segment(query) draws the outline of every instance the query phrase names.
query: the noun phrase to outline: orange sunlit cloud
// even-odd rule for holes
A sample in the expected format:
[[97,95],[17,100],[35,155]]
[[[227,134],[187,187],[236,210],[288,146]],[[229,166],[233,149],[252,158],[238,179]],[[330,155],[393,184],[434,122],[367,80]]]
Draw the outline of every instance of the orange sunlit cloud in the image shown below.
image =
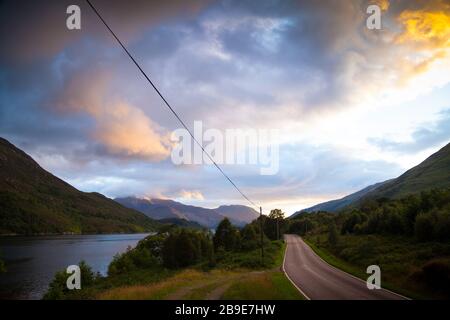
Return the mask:
[[435,12],[419,11],[421,10],[414,11],[406,10],[400,14],[399,19],[400,23],[404,26],[404,32],[398,37],[397,42],[400,43],[413,43],[417,44],[424,49],[441,49],[450,47],[450,13],[442,11]]

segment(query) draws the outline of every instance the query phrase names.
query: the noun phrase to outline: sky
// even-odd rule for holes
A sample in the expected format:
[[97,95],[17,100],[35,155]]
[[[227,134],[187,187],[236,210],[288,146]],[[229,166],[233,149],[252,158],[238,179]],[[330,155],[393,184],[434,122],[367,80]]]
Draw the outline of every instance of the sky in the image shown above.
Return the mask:
[[[447,144],[450,138],[450,2],[445,0],[265,1],[119,1],[91,0],[109,24],[187,125],[192,129],[195,121],[202,121],[204,127],[224,132],[228,129],[279,130],[279,171],[273,175],[261,175],[258,165],[223,164],[222,168],[247,196],[267,213],[270,209],[281,208],[288,215],[317,203],[341,197],[375,183],[398,176]],[[213,166],[208,164],[176,165],[170,158],[175,144],[170,137],[180,125],[84,1],[19,1],[2,1],[0,12],[0,135],[28,153],[44,168],[83,191],[97,191],[109,197],[136,196],[150,198],[168,198],[190,204],[211,207],[227,204],[249,204]],[[75,3],[81,8],[81,30],[69,30],[66,26],[66,7]],[[377,4],[381,10],[381,30],[367,29],[367,6]]]

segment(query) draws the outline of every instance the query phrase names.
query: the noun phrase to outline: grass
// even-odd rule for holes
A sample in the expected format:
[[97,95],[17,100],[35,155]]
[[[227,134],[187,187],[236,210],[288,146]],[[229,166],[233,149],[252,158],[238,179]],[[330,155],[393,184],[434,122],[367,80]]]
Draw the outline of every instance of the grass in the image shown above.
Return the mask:
[[284,241],[281,243],[281,247],[275,256],[274,263],[273,262],[273,267],[278,267],[282,266],[282,265],[284,261],[284,257],[286,249],[286,244]]
[[271,264],[272,270],[268,271],[250,273],[244,278],[232,283],[224,293],[221,299],[230,300],[304,300],[305,298],[293,285],[288,279],[284,273],[280,271],[281,267],[283,263],[286,246],[285,242],[280,242],[277,251],[271,256]]
[[192,300],[205,300],[214,290],[219,289],[220,289],[220,287],[224,285],[224,283],[220,281],[210,283],[201,287],[192,289],[190,293],[186,294],[183,299]]
[[[277,300],[284,299],[304,299],[298,291],[289,281],[281,271],[257,271],[241,270],[237,271],[215,270],[204,272],[189,269],[182,271],[167,279],[158,282],[145,285],[137,285],[114,288],[105,291],[99,294],[96,298],[103,300],[144,300],[149,299],[153,300],[168,299],[204,299],[208,298],[219,299],[273,299]],[[219,289],[216,297],[214,294],[216,289]]]
[[365,273],[367,266],[374,264],[381,267],[382,287],[414,299],[446,298],[418,281],[416,275],[422,270],[422,266],[431,260],[448,257],[450,250],[450,244],[428,243],[418,243],[410,239],[398,236],[370,235],[341,235],[337,246],[332,247],[327,243],[325,234],[309,236],[304,239],[321,258],[330,264],[365,281],[369,275]]
[[335,256],[328,251],[324,248],[320,248],[310,241],[306,239],[303,240],[312,248],[314,252],[329,264],[335,267],[353,275],[366,281],[368,274],[364,273],[362,269],[351,264]]
[[281,271],[269,271],[257,274],[253,274],[240,281],[234,282],[225,292],[221,299],[230,300],[303,300],[305,299],[295,287],[291,283]]
[[265,241],[264,246],[264,260],[261,262],[261,252],[260,248],[248,251],[229,252],[225,252],[218,254],[216,268],[229,270],[241,268],[255,270],[264,270],[279,266],[282,264],[284,249],[284,241]]
[[[259,251],[239,252],[222,257],[222,262],[215,268],[208,271],[202,271],[198,269],[187,269],[169,273],[162,270],[155,272],[153,279],[146,275],[138,276],[133,274],[128,280],[119,277],[108,280],[109,287],[104,286],[102,290],[97,290],[94,298],[106,300],[181,299],[194,299],[198,300],[205,299],[271,299],[278,300],[282,299],[297,300],[304,298],[279,269],[283,262],[285,247],[284,242],[276,241],[266,246],[264,266],[260,265]],[[256,267],[252,269],[244,268],[255,256],[258,258]]]
[[[128,269],[118,269],[122,273],[113,273],[106,277],[98,277],[92,276],[92,283],[81,290],[70,291],[66,289],[64,276],[55,278],[48,297],[52,299],[77,299],[122,300],[176,300],[205,299],[209,300],[228,299],[302,299],[302,296],[281,271],[286,245],[281,241],[266,241],[264,259],[262,262],[259,248],[247,251],[219,252],[216,265],[213,267],[204,260],[186,269],[173,270],[165,268],[160,264],[154,264],[148,267],[138,267],[132,264],[126,265]],[[140,250],[133,253],[140,253]]]
[[107,290],[97,296],[98,299],[111,300],[118,300],[116,299],[125,300],[158,300],[163,299],[179,289],[184,287],[188,287],[215,277],[223,276],[222,271],[217,271],[208,273],[189,269],[180,272],[167,279],[158,282],[145,285],[136,285],[120,287]]

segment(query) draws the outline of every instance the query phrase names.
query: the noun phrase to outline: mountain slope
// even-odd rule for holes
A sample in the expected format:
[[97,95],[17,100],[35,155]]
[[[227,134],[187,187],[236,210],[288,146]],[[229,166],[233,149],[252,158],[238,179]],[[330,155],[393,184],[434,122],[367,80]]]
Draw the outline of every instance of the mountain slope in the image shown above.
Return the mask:
[[196,222],[183,219],[173,218],[167,218],[158,220],[160,223],[176,225],[176,226],[201,230],[206,228]]
[[256,216],[251,215],[251,210],[255,211],[249,207],[233,205],[234,206],[224,206],[214,209],[209,209],[195,206],[187,205],[172,200],[158,199],[152,199],[150,200],[133,197],[126,197],[124,198],[115,198],[116,201],[125,206],[139,211],[154,219],[169,219],[173,218],[186,220],[196,222],[201,225],[210,228],[215,228],[224,217],[228,217],[233,224],[240,226],[242,226],[250,222],[256,218]]
[[383,197],[393,199],[397,199],[407,195],[417,193],[435,188],[445,188],[450,187],[450,143],[429,157],[421,163],[407,171],[397,178],[391,180],[372,191],[367,194],[364,198],[379,198]]
[[333,200],[315,205],[315,206],[302,210],[293,214],[292,217],[302,212],[310,212],[321,211],[336,212],[348,206],[357,204],[364,200],[382,198],[397,199],[408,195],[417,193],[435,188],[446,188],[450,187],[450,143],[429,157],[418,165],[410,169],[400,176],[394,179],[372,185],[338,200]]
[[363,189],[351,194],[339,199],[329,201],[321,203],[294,213],[292,216],[293,217],[302,212],[313,212],[322,211],[333,212],[337,212],[347,206],[357,201],[372,191],[391,180],[387,181],[378,183],[367,187]]
[[97,193],[85,193],[80,191],[41,168],[31,157],[1,137],[0,140],[0,234],[28,234],[51,233],[111,233],[140,232],[154,230],[159,224],[141,213],[124,207],[116,202]]
[[214,209],[217,211],[222,215],[234,220],[241,221],[245,223],[248,223],[258,218],[259,214],[257,211],[250,207],[242,205],[224,205]]

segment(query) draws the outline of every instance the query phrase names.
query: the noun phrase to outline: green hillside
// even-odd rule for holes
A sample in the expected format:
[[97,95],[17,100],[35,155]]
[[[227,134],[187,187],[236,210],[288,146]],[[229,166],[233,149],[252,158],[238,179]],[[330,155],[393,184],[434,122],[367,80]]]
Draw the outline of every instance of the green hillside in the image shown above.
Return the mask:
[[139,232],[154,230],[160,224],[135,210],[126,208],[98,193],[85,193],[80,191],[41,168],[31,157],[4,139],[0,138],[0,234],[81,233],[116,233]]
[[409,195],[415,195],[425,191],[429,191],[433,189],[445,189],[450,187],[450,143],[429,157],[421,163],[407,171],[399,177],[375,184],[339,199],[320,203],[309,208],[298,211],[291,216],[294,217],[301,213],[322,211],[331,212],[338,212],[346,208],[354,207],[358,207],[363,203],[369,200],[374,200],[383,198],[392,199],[399,199]]
[[414,194],[424,191],[428,191],[434,188],[445,188],[450,187],[450,143],[435,153],[418,165],[407,171],[399,177],[388,182],[382,185],[373,191],[367,194],[366,197],[374,197],[379,198],[383,197],[393,199],[401,198],[407,195]]

